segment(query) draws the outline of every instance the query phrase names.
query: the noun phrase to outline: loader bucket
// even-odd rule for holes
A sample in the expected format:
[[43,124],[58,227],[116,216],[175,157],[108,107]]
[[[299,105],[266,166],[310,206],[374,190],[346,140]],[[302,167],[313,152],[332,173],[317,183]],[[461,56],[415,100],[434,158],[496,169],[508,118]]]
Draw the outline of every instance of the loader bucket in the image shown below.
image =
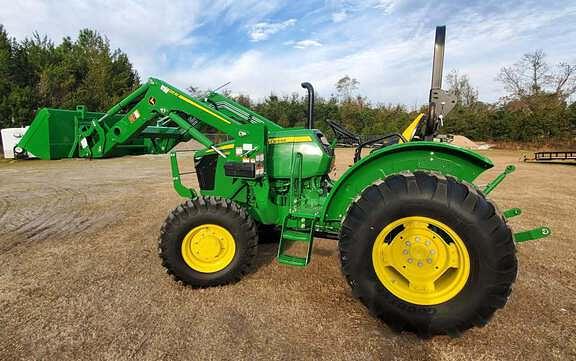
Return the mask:
[[[74,158],[79,157],[79,138],[80,132],[88,128],[94,122],[101,118],[105,113],[85,111],[84,106],[78,106],[76,110],[71,110],[44,108],[38,111],[29,128],[15,148],[18,155],[31,154],[43,160],[53,160],[65,158]],[[165,140],[162,149],[152,139],[159,136],[154,127],[150,127],[124,144],[119,144],[106,156],[113,157],[127,155],[133,155],[165,153],[181,140],[173,135],[173,139]],[[119,114],[109,117],[108,122],[112,124],[123,116]]]
[[76,138],[78,127],[87,124],[87,118],[80,125],[78,115],[80,111],[43,108],[36,115],[28,130],[21,139],[17,146],[26,152],[30,153],[43,160],[58,159],[77,156]]

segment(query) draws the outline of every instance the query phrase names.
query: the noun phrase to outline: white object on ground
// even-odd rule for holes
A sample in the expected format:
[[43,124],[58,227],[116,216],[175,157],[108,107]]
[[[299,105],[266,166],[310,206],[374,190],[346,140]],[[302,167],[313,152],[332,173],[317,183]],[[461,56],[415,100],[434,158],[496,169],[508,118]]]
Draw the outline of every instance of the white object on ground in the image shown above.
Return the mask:
[[0,130],[2,141],[3,148],[4,158],[10,159],[14,159],[14,148],[23,136],[28,128],[27,126],[22,128],[6,128]]

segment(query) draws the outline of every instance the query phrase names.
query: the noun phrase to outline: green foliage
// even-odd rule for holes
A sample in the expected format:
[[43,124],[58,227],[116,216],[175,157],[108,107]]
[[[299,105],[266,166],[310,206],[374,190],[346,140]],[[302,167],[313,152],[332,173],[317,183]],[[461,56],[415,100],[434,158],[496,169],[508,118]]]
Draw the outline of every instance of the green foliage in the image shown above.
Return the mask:
[[[478,91],[471,85],[467,74],[460,74],[455,70],[451,71],[446,78],[449,89],[457,97],[457,105],[447,117],[442,132],[463,135],[476,140],[510,141],[540,143],[559,141],[574,143],[576,131],[576,103],[570,104],[567,100],[575,91],[576,66],[560,62],[555,73],[543,73],[542,78],[546,79],[548,88],[530,85],[527,87],[538,91],[513,92],[496,104],[489,104],[478,101]],[[328,119],[335,120],[349,130],[361,136],[374,136],[400,132],[421,112],[426,112],[426,106],[417,111],[408,111],[403,105],[372,105],[367,98],[361,96],[351,97],[352,92],[357,90],[359,82],[345,75],[335,85],[339,97],[327,99],[320,98],[316,100],[316,126],[329,136],[332,134],[324,120]],[[306,98],[294,95],[281,97],[271,95],[260,103],[256,103],[243,94],[241,102],[267,117],[286,127],[304,126],[306,103]],[[542,52],[525,55],[523,59],[537,59],[530,62],[525,61],[508,70],[508,75],[513,78],[522,79],[523,75],[517,75],[513,72],[527,72],[522,66],[538,67],[543,71],[547,69]],[[506,83],[507,88],[513,88]]]
[[[382,135],[402,131],[418,113],[408,111],[401,105],[371,105],[365,97],[359,97],[339,102],[334,96],[328,99],[319,97],[315,101],[315,126],[330,137],[331,133],[327,124],[326,119],[337,121],[352,132],[362,135]],[[273,94],[258,103],[254,102],[246,94],[235,98],[235,100],[252,107],[255,111],[285,127],[304,127],[306,119],[306,108],[307,100],[305,96],[293,95],[280,97]]]
[[[441,133],[461,134],[475,140],[509,141],[542,143],[552,141],[573,142],[576,131],[576,103],[568,104],[553,94],[542,93],[517,100],[502,101],[496,104],[487,104],[475,100],[469,104],[458,103],[446,118]],[[354,133],[365,136],[385,135],[402,131],[423,109],[411,112],[401,105],[373,105],[364,97],[339,102],[334,99],[316,98],[316,120],[315,127],[322,130],[329,138],[332,134],[326,123],[326,119],[335,120]],[[280,97],[271,95],[258,104],[245,95],[238,99],[243,104],[251,107],[261,114],[285,127],[304,127],[306,116],[306,97],[294,95]],[[467,103],[475,97],[468,97],[464,100]]]
[[281,98],[273,94],[266,98],[265,101],[254,106],[255,111],[276,122],[284,127],[303,127],[305,123],[306,102],[304,97],[300,97],[295,93],[289,96],[286,95]]
[[30,123],[36,110],[41,107],[75,108],[79,104],[86,105],[89,110],[99,111],[106,110],[139,85],[139,79],[126,54],[118,50],[111,50],[109,40],[94,31],[86,29],[80,31],[76,41],[66,36],[57,47],[51,40],[36,33],[30,38],[19,42],[10,38],[4,28],[0,24],[0,128],[26,125]]

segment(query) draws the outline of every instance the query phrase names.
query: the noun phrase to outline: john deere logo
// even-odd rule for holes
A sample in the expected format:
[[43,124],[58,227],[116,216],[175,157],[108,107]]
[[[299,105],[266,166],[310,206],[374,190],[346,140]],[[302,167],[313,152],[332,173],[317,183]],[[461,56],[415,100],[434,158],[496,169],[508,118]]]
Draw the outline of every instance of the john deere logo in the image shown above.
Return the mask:
[[156,100],[155,97],[150,97],[148,100],[148,101],[150,105],[154,105],[156,104]]

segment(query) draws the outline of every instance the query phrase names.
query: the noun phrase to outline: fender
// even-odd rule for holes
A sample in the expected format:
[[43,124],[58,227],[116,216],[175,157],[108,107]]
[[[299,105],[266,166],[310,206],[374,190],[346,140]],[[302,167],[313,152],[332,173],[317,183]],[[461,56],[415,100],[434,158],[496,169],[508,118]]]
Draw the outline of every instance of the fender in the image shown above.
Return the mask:
[[334,185],[328,196],[321,213],[321,221],[331,225],[328,227],[334,230],[338,229],[342,218],[346,213],[352,201],[358,197],[365,188],[378,181],[390,175],[408,171],[424,170],[437,172],[446,176],[451,176],[459,180],[471,183],[484,171],[494,166],[491,160],[481,155],[467,149],[444,143],[425,141],[418,141],[392,145],[380,149],[363,158],[347,170]]

